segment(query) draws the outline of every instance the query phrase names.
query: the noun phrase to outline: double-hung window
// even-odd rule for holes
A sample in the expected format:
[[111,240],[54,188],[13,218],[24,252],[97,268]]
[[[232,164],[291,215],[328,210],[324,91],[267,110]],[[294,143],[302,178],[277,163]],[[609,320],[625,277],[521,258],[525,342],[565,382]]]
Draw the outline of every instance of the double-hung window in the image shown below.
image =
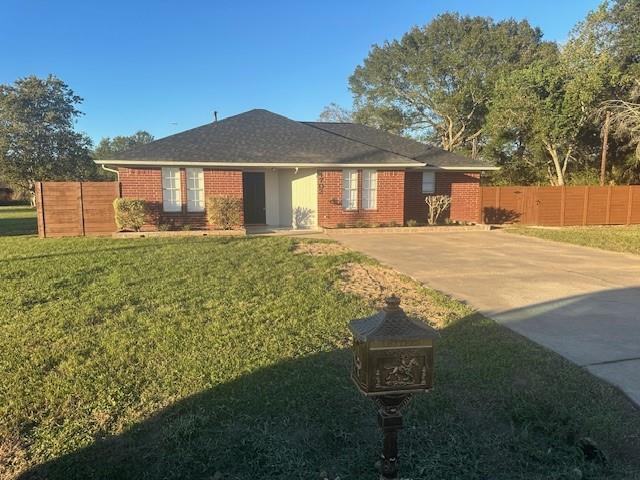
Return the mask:
[[362,193],[362,208],[371,210],[376,209],[377,205],[377,170],[363,170]]
[[435,193],[436,189],[435,176],[435,172],[429,171],[423,171],[422,176],[422,193],[431,194]]
[[163,199],[163,210],[166,212],[179,212],[182,210],[181,193],[180,168],[163,168],[162,171]]
[[354,169],[346,169],[342,171],[343,181],[343,196],[342,201],[343,209],[348,210],[356,210],[358,206],[357,204],[358,198],[358,171]]
[[204,211],[205,204],[204,195],[204,176],[203,169],[199,168],[186,168],[187,182],[187,212],[200,212]]

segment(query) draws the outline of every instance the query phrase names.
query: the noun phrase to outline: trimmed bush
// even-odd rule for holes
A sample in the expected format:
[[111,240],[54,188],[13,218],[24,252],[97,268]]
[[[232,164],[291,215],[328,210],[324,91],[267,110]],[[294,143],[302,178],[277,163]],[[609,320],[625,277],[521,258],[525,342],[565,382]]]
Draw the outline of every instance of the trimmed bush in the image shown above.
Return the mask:
[[206,202],[208,222],[218,229],[229,230],[241,226],[243,208],[242,199],[225,195],[209,197]]
[[406,221],[408,227],[414,227],[418,226],[418,224],[417,220],[413,219],[410,219]]
[[127,230],[139,231],[144,224],[146,209],[144,200],[116,198],[113,203],[115,214],[116,225],[120,231]]

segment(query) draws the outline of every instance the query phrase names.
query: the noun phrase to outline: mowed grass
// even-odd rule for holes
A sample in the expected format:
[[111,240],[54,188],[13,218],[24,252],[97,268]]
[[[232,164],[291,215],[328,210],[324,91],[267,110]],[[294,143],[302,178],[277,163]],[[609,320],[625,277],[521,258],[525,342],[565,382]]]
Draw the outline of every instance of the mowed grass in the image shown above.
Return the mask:
[[37,234],[36,212],[34,208],[27,206],[0,206],[0,236],[26,235]]
[[[381,445],[373,403],[360,395],[350,381],[349,320],[372,312],[364,299],[342,293],[337,286],[343,264],[371,261],[354,253],[318,257],[293,253],[296,241],[289,238],[76,239],[42,240],[35,237],[0,238],[0,477],[63,479],[268,479],[375,478],[373,467]],[[640,412],[618,391],[570,363],[439,294],[424,289],[425,300],[449,308],[451,320],[437,348],[435,390],[416,397],[406,410],[406,428],[400,435],[403,478],[466,479],[640,479]],[[586,458],[580,444],[597,444],[593,458]]]
[[619,252],[631,253],[640,255],[640,226],[635,225],[633,226],[606,226],[584,227],[546,228],[516,227],[508,228],[507,232],[531,236],[544,239],[564,242]]

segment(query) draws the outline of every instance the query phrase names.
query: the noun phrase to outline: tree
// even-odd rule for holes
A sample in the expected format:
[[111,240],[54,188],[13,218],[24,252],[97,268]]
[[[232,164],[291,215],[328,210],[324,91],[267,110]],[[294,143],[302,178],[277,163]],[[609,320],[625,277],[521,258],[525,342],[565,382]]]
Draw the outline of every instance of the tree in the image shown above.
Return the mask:
[[43,180],[83,180],[91,177],[97,171],[89,156],[91,140],[85,135],[74,131],[74,121],[82,113],[75,107],[83,101],[63,81],[51,75],[44,80],[33,76],[19,79],[12,85],[0,85],[0,175],[11,183],[31,193],[34,200],[35,182]]
[[353,93],[356,120],[394,132],[408,134],[439,143],[446,150],[466,149],[476,158],[481,143],[488,106],[497,79],[535,59],[543,45],[541,32],[524,21],[507,20],[496,22],[489,18],[442,14],[423,28],[416,27],[397,40],[374,46],[362,65],[357,67],[350,79],[350,87]]
[[322,122],[337,122],[348,123],[353,121],[353,112],[350,111],[333,102],[323,108],[319,116],[318,120]]
[[[569,165],[592,167],[591,162],[596,158],[591,144],[598,131],[592,120],[600,102],[605,98],[620,78],[620,72],[610,51],[599,33],[603,18],[606,14],[605,9],[600,8],[574,29],[568,43],[562,48],[546,49],[545,54],[529,64],[500,79],[497,83],[487,123],[494,142],[501,143],[501,152],[515,151],[515,146],[526,145],[529,165],[545,165],[548,179],[552,185],[566,185]],[[518,160],[517,156],[507,155],[507,159]]]
[[93,157],[96,159],[108,159],[111,155],[128,150],[137,146],[149,143],[154,140],[154,136],[147,132],[141,130],[129,136],[116,136],[112,138],[108,137],[103,137],[93,152]]

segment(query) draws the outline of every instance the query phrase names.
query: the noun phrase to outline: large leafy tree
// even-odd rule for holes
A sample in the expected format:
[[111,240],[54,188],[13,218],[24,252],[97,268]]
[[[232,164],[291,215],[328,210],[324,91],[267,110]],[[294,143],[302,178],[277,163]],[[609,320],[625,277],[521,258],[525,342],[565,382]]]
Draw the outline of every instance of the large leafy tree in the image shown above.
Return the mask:
[[362,65],[357,67],[350,79],[350,88],[354,93],[355,120],[395,132],[408,134],[439,143],[446,150],[468,149],[475,158],[482,143],[488,106],[497,79],[534,60],[544,44],[541,32],[524,21],[507,20],[496,22],[489,18],[463,16],[448,13],[439,16],[423,28],[413,28],[400,39],[374,46]]
[[128,150],[136,146],[149,143],[154,140],[154,136],[145,131],[140,131],[128,136],[103,137],[93,152],[93,157],[96,159],[108,159],[111,155]]
[[0,85],[0,175],[12,184],[33,194],[36,180],[82,180],[92,177],[95,173],[95,167],[90,158],[91,141],[87,136],[74,130],[74,121],[82,113],[75,107],[83,101],[62,81],[53,75],[43,79],[32,76],[17,80],[13,85]]
[[534,168],[545,168],[549,183],[556,185],[564,185],[572,168],[577,173],[578,168],[591,167],[597,135],[593,119],[601,101],[606,98],[620,79],[621,73],[609,48],[603,42],[600,33],[601,17],[607,13],[600,8],[576,28],[565,46],[561,48],[546,48],[544,54],[529,64],[512,72],[498,80],[488,117],[487,129],[492,137],[492,142],[499,145],[501,162],[513,170],[511,163],[525,161]]

